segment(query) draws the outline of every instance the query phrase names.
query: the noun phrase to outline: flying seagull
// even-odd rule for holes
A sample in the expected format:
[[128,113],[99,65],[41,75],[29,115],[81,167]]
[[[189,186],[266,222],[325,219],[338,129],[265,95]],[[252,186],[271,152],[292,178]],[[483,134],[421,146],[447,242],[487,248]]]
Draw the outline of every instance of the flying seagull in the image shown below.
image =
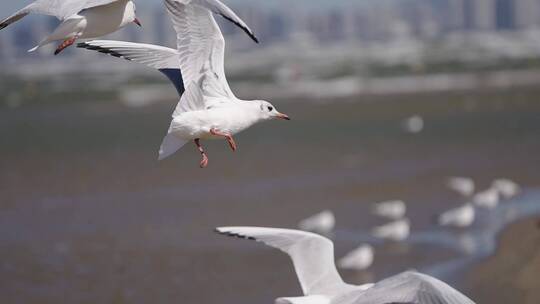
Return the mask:
[[442,281],[427,275],[410,271],[390,277],[375,284],[362,287],[348,284],[344,282],[337,271],[334,261],[334,250],[332,241],[326,238],[316,234],[294,230],[251,227],[224,227],[215,229],[220,234],[258,241],[282,251],[289,255],[292,261],[304,295],[303,297],[289,297],[276,299],[275,303],[280,304],[385,304],[396,303],[419,304],[474,304],[474,302]]
[[183,79],[184,86],[186,90],[173,114],[173,119],[159,151],[159,161],[169,157],[190,141],[194,142],[202,156],[200,167],[204,169],[208,164],[208,157],[200,142],[201,139],[226,139],[234,152],[238,148],[232,136],[259,122],[272,119],[282,119],[289,120],[288,116],[278,112],[274,106],[265,100],[247,101],[238,99],[232,92],[225,77],[224,64],[224,51],[225,41],[212,13],[216,13],[216,7],[221,8],[220,14],[240,26],[255,39],[252,31],[229,9],[217,0],[166,0],[165,4],[177,33],[177,47],[179,54],[179,64]]
[[136,16],[136,7],[134,2],[130,0],[37,0],[4,20],[0,22],[0,30],[32,13],[55,16],[63,22],[55,29],[53,33],[40,42],[36,47],[28,51],[32,52],[43,46],[56,41],[62,41],[55,51],[56,56],[65,49],[73,44],[79,39],[92,39],[112,33],[116,31],[130,23],[134,23],[140,26],[142,26]]

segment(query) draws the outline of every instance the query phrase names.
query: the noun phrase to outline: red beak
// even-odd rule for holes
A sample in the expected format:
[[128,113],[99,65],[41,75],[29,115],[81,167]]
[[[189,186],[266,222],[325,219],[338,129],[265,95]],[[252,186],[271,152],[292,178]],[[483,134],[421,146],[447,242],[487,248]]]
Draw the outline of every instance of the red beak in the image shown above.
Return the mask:
[[133,22],[139,26],[140,27],[142,27],[142,25],[140,21],[139,22],[138,18],[135,18]]
[[291,120],[289,116],[285,114],[279,113],[277,116],[278,119],[289,120]]

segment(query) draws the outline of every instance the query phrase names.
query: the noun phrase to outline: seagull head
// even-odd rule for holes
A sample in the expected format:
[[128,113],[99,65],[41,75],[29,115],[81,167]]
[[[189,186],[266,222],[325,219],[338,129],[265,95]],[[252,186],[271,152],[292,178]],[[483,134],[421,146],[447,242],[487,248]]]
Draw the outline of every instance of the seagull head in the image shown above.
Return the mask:
[[269,102],[260,100],[258,103],[260,112],[259,113],[262,120],[280,119],[285,120],[290,120],[289,116],[285,114],[281,113],[270,103]]
[[142,25],[136,15],[136,6],[134,2],[132,1],[128,1],[127,4],[125,14],[124,20],[125,18],[127,24],[128,23],[134,23],[140,27],[142,27]]

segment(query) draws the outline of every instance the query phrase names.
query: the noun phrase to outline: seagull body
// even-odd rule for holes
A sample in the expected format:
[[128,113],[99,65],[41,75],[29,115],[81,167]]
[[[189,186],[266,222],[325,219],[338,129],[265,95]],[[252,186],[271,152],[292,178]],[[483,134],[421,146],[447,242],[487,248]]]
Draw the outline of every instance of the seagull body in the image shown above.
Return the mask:
[[0,22],[0,30],[32,13],[50,15],[55,16],[63,22],[47,37],[43,40],[35,47],[28,51],[32,52],[47,44],[57,41],[63,41],[58,47],[55,52],[56,55],[79,39],[90,39],[100,37],[114,32],[130,23],[135,23],[141,25],[136,16],[136,8],[134,2],[129,0],[37,0],[4,20]]
[[334,250],[332,241],[324,237],[312,233],[294,230],[251,227],[224,227],[215,229],[220,234],[257,241],[285,252],[291,258],[303,292],[304,297],[284,297],[276,299],[275,304],[378,304],[399,303],[422,304],[475,304],[472,300],[438,279],[416,272],[408,272],[402,273],[376,283],[359,286],[351,285],[344,282],[337,271],[334,261]]
[[212,14],[218,14],[238,26],[256,42],[259,42],[250,28],[229,8],[218,0],[166,0],[165,4],[177,33],[177,50],[154,45],[102,40],[89,41],[78,45],[80,47],[108,54],[146,65],[159,70],[171,80],[179,93],[180,99],[168,131],[159,150],[159,161],[169,157],[190,141],[194,142],[202,156],[200,166],[204,169],[208,164],[208,158],[200,142],[201,139],[226,139],[234,152],[238,148],[232,137],[259,122],[274,119],[290,120],[288,116],[278,112],[274,106],[265,101],[244,101],[235,97],[226,80],[224,68],[224,38]]
[[473,179],[465,177],[450,177],[447,182],[447,186],[451,189],[466,197],[473,195],[475,190],[475,184]]
[[492,209],[496,207],[499,203],[500,198],[499,195],[499,191],[494,188],[490,188],[486,190],[478,193],[474,195],[473,199],[473,203],[477,206],[483,208]]
[[333,231],[335,224],[336,220],[335,219],[335,215],[330,210],[326,210],[322,212],[305,219],[301,221],[298,225],[299,229],[312,232],[323,234],[327,234]]
[[368,268],[373,264],[375,252],[374,254],[374,249],[370,244],[365,244],[360,246],[346,255],[338,261],[338,266],[343,269],[364,270]]
[[410,221],[407,219],[400,220],[389,223],[382,226],[376,227],[372,230],[372,235],[378,238],[395,241],[404,241],[409,237],[410,233]]
[[439,216],[438,221],[439,225],[443,226],[447,226],[462,227],[460,228],[471,226],[475,219],[475,210],[473,204],[466,204],[462,206],[454,209],[449,210],[445,212]]
[[507,179],[498,179],[492,182],[492,188],[494,188],[498,190],[499,194],[508,199],[516,195],[520,192],[520,188],[518,184],[511,180]]
[[395,220],[397,220],[404,217],[406,213],[406,203],[400,200],[396,200],[394,201],[387,201],[378,203],[373,206],[373,213],[379,216],[384,217]]
[[[288,116],[277,111],[275,107],[268,102],[260,100],[254,101],[244,101],[235,97],[230,88],[225,77],[224,64],[224,51],[225,41],[212,13],[216,11],[216,6],[222,10],[217,10],[223,17],[236,16],[233,12],[217,0],[166,0],[165,3],[177,34],[177,40],[179,55],[179,65],[182,72],[183,80],[186,91],[182,96],[173,116],[168,133],[163,141],[159,153],[159,161],[169,157],[190,141],[194,142],[202,156],[200,167],[204,169],[208,164],[208,158],[205,151],[200,143],[200,139],[226,139],[234,152],[238,149],[233,136],[259,122],[274,119],[282,119],[289,120]],[[257,41],[251,30],[237,16],[234,22],[239,24],[253,39]],[[224,15],[221,11],[225,11],[230,15]]]

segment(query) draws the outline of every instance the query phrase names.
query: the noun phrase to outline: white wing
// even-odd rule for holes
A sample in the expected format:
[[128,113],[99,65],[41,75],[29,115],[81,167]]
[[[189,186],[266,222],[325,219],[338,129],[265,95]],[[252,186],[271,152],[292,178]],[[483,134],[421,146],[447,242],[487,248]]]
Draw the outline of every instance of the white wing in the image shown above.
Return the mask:
[[342,280],[336,269],[334,261],[334,250],[333,243],[328,239],[316,234],[296,230],[250,227],[224,227],[215,229],[218,233],[262,242],[267,245],[278,249],[288,254],[292,260],[303,291],[306,296],[321,294],[327,294],[333,290],[340,289],[349,287]]
[[[211,12],[217,12],[225,16],[229,19],[247,29],[244,23],[229,9],[223,4],[216,0],[165,0],[165,4],[172,20],[174,28],[177,33],[177,41],[180,67],[184,80],[184,86],[189,89],[192,84],[197,85],[205,98],[205,107],[208,108],[222,102],[236,99],[227,82],[224,69],[224,56],[225,40]],[[250,29],[246,30],[251,33]]]
[[433,277],[415,272],[406,272],[381,281],[375,284],[374,286],[359,294],[358,298],[352,303],[357,304],[385,304],[392,303],[437,304],[474,304],[474,302],[467,297],[445,283]]
[[0,22],[0,29],[2,29],[31,13],[41,14],[54,16],[61,20],[78,13],[82,10],[98,6],[105,5],[118,1],[127,1],[125,0],[37,0],[9,17]]
[[177,90],[180,96],[184,93],[183,81],[179,64],[179,52],[174,49],[155,45],[117,41],[103,40],[94,40],[86,42],[78,43],[77,47],[99,52],[130,61],[145,65],[158,70],[167,76]]

